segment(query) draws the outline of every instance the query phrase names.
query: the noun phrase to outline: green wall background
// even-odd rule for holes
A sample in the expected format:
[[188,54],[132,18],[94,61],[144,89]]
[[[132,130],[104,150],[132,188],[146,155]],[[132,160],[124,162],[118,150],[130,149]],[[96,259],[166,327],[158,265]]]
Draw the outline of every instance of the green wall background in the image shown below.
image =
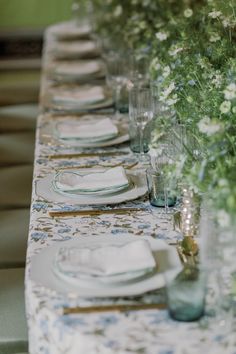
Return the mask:
[[71,8],[72,0],[0,0],[0,28],[34,27],[43,27],[53,23],[65,20],[71,18]]

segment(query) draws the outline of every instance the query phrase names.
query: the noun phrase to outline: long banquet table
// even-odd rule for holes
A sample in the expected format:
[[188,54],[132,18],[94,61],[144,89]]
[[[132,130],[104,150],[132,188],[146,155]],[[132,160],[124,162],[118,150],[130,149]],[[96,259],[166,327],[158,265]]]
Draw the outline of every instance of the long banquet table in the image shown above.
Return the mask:
[[[29,350],[31,354],[56,354],[60,353],[77,354],[126,354],[130,353],[149,354],[156,354],[223,353],[236,353],[234,338],[216,335],[213,328],[204,329],[204,322],[183,323],[175,321],[170,318],[166,309],[153,309],[137,311],[115,312],[95,312],[80,314],[63,314],[63,307],[88,306],[123,303],[134,303],[165,302],[165,296],[163,288],[140,296],[129,298],[125,297],[109,298],[84,298],[73,293],[61,294],[34,281],[31,276],[31,266],[33,257],[47,247],[84,236],[89,237],[94,236],[98,238],[107,235],[116,238],[127,234],[134,235],[138,237],[147,236],[162,240],[170,244],[177,241],[180,235],[173,230],[173,226],[169,219],[164,218],[157,209],[151,208],[146,196],[133,201],[123,203],[120,207],[139,207],[143,209],[139,212],[124,215],[114,214],[104,214],[93,216],[81,216],[53,217],[49,216],[49,210],[72,210],[74,206],[48,201],[37,194],[37,182],[44,177],[58,169],[73,166],[81,167],[89,165],[111,166],[121,163],[128,166],[133,163],[135,159],[131,152],[127,143],[123,144],[118,147],[100,148],[99,152],[108,151],[112,152],[119,151],[120,155],[96,156],[86,156],[79,158],[69,158],[52,159],[50,155],[73,152],[74,150],[63,148],[51,142],[46,133],[48,128],[58,117],[58,113],[53,113],[45,109],[43,100],[41,100],[42,113],[38,116],[36,142],[33,186],[25,284],[26,288],[25,292],[29,333]],[[46,32],[45,39],[41,92],[41,97],[45,96],[50,85],[46,68],[50,61],[51,29]],[[93,209],[111,209],[110,206],[97,206]],[[136,165],[137,173],[142,172]]]

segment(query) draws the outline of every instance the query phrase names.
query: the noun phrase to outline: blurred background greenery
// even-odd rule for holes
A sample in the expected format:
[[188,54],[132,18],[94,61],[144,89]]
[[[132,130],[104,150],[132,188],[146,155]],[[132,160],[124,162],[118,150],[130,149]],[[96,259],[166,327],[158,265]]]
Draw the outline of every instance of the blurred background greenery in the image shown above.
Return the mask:
[[72,0],[0,0],[0,30],[27,27],[31,28],[44,27],[50,24],[66,20],[71,17],[71,8]]

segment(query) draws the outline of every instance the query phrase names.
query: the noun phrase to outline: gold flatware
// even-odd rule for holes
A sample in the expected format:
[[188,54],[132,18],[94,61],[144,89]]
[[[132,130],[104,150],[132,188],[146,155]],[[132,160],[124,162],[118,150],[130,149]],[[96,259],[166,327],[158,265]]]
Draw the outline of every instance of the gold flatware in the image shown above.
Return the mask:
[[74,166],[56,167],[55,169],[58,171],[62,170],[66,170],[81,169],[101,167],[102,168],[112,168],[120,166],[122,166],[126,169],[130,169],[137,165],[139,163],[138,161],[129,165],[127,165],[123,164],[123,162],[111,165],[95,164],[97,165],[80,165]]
[[111,152],[93,153],[74,153],[64,154],[48,155],[46,156],[50,159],[54,159],[71,158],[76,158],[93,157],[97,157],[102,156],[100,157],[107,156],[112,156],[127,155],[130,153],[128,152],[118,151],[115,151]]
[[129,304],[107,305],[98,306],[82,307],[64,307],[63,309],[63,313],[64,315],[75,314],[79,314],[99,312],[104,312],[115,311],[122,312],[133,311],[144,310],[157,309],[162,310],[167,308],[167,305],[164,303],[155,304],[157,303],[153,304],[135,304],[127,305]]
[[119,209],[99,210],[91,210],[93,209],[87,210],[76,210],[66,211],[68,210],[62,211],[49,211],[49,216],[54,217],[58,217],[77,216],[88,216],[86,215],[93,216],[98,216],[104,214],[120,214],[120,215],[133,213],[136,212],[144,211],[147,209],[143,208],[121,208],[123,209]]

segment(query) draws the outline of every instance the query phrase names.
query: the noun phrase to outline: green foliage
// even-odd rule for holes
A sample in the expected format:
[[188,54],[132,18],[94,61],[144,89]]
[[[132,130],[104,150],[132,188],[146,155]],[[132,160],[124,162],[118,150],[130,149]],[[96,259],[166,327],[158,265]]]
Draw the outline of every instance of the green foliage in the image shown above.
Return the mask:
[[234,218],[236,211],[236,0],[222,1],[218,0],[112,0],[94,0],[94,5],[103,15],[97,18],[98,28],[105,34],[118,34],[126,43],[131,48],[144,51],[150,58],[150,71],[152,79],[156,81],[160,90],[160,100],[175,110],[178,121],[190,128],[196,142],[195,160],[187,148],[184,157],[174,166],[181,178],[185,180],[196,190],[202,193],[208,192],[220,213],[231,214]]

